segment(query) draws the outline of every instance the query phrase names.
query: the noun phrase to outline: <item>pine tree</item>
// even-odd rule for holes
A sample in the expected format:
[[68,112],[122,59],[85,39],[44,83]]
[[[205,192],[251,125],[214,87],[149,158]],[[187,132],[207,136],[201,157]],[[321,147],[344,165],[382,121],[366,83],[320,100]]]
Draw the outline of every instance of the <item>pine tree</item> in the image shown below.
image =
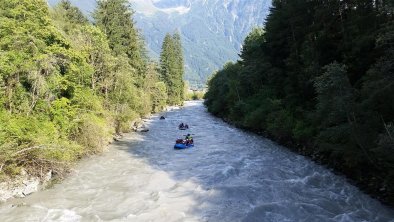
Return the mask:
[[170,34],[166,34],[166,35],[163,41],[161,54],[160,57],[161,77],[162,79],[165,83],[167,87],[168,93],[168,100],[167,102],[172,105],[176,104],[176,93],[175,88],[174,75],[173,77],[175,67],[174,66],[174,62],[175,64],[174,58],[173,45],[174,45],[172,37]]
[[65,12],[65,18],[68,22],[72,23],[81,24],[87,24],[88,22],[88,20],[79,9],[79,8],[72,5],[71,4],[69,0],[63,0],[59,3],[58,7],[62,8]]
[[153,64],[145,67],[145,59],[140,58],[144,51],[143,41],[139,39],[125,1],[100,1],[100,8],[96,14],[100,28],[88,22],[78,9],[65,0],[49,11],[47,2],[43,0],[0,0],[0,55],[0,147],[0,180],[17,175],[21,168],[33,168],[25,171],[36,172],[54,170],[59,173],[67,168],[69,162],[75,161],[86,155],[102,151],[114,133],[129,132],[132,121],[153,111],[159,112],[166,106],[167,95],[165,83],[160,82],[157,66]]
[[183,51],[180,33],[176,32],[173,36],[174,46],[175,60],[176,64],[177,88],[178,93],[180,102],[184,100],[185,95],[184,94],[184,88],[185,84],[184,79],[184,64]]
[[168,92],[168,103],[173,105],[177,104],[181,104],[184,98],[184,82],[183,78],[184,72],[184,62],[183,58],[182,47],[179,34],[172,36],[169,34],[167,34],[164,39],[162,47],[162,51],[160,57],[161,77],[166,84]]
[[[300,151],[311,155],[318,153],[323,161],[365,185],[369,191],[376,193],[383,186],[387,196],[393,196],[394,190],[387,185],[394,182],[394,155],[390,154],[393,145],[394,105],[394,81],[393,77],[394,51],[394,32],[393,1],[343,1],[273,0],[273,4],[266,22],[264,35],[255,30],[245,40],[240,61],[231,65],[227,64],[213,76],[209,83],[209,89],[205,97],[209,111],[243,126],[259,131],[265,131],[278,140],[294,144],[301,144],[306,147]],[[394,204],[394,198],[385,198]]]
[[139,77],[142,76],[144,64],[141,39],[138,32],[132,17],[134,13],[130,8],[130,6],[127,0],[101,0],[97,2],[98,4],[93,16],[96,24],[108,37],[110,47],[116,56],[124,55],[129,58],[129,63],[133,68],[137,70]]

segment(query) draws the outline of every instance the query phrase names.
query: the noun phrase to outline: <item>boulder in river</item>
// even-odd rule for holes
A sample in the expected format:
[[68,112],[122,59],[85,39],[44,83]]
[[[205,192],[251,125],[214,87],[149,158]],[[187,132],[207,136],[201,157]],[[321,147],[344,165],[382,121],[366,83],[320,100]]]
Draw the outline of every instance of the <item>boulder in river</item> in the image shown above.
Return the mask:
[[150,130],[145,126],[140,128],[139,128],[135,131],[138,132],[147,132]]

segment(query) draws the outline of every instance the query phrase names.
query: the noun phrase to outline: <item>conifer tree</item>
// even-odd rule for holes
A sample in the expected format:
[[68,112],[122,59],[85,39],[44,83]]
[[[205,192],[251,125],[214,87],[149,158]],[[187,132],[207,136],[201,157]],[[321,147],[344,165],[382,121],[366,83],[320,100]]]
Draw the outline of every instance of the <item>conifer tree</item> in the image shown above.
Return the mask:
[[59,3],[58,7],[61,7],[65,12],[65,19],[66,19],[71,23],[81,24],[85,24],[88,23],[88,20],[79,9],[78,7],[71,5],[70,1],[68,0],[63,0]]
[[31,172],[46,172],[53,170],[60,174],[67,169],[68,164],[86,155],[101,152],[111,139],[113,134],[131,131],[131,121],[148,113],[161,111],[166,105],[167,95],[165,83],[160,82],[157,66],[153,64],[145,67],[144,60],[139,57],[143,51],[143,42],[139,39],[128,8],[125,1],[116,0],[102,1],[96,17],[100,28],[90,23],[77,8],[64,0],[50,11],[45,0],[0,0],[0,118],[0,180],[17,175],[21,168],[32,168]]
[[180,103],[184,100],[185,95],[184,94],[184,88],[185,84],[184,79],[184,64],[183,51],[180,33],[176,32],[173,36],[174,45],[174,49],[176,66],[177,87]]
[[393,72],[394,56],[393,1],[341,1],[273,0],[272,6],[263,31],[255,30],[246,38],[241,55],[241,60],[234,64],[226,65],[210,79],[206,102],[209,111],[250,129],[266,132],[277,140],[292,144],[302,144],[301,153],[312,155],[318,154],[321,160],[361,183],[369,192],[380,193],[379,188],[384,187],[384,198],[394,204],[394,190],[387,185],[394,182],[394,155],[389,151],[393,149],[394,101],[394,85]]
[[174,35],[167,34],[164,39],[162,47],[162,51],[160,57],[161,77],[166,84],[168,92],[168,103],[173,105],[177,104],[181,104],[184,98],[184,82],[183,78],[184,72],[184,64],[181,41],[179,33]]
[[131,9],[127,0],[101,0],[97,2],[98,4],[93,16],[96,24],[108,37],[110,47],[116,56],[120,56],[124,55],[129,58],[129,63],[133,68],[137,70],[138,75],[142,75],[144,64],[142,53],[143,50],[140,37],[132,17],[134,13]]

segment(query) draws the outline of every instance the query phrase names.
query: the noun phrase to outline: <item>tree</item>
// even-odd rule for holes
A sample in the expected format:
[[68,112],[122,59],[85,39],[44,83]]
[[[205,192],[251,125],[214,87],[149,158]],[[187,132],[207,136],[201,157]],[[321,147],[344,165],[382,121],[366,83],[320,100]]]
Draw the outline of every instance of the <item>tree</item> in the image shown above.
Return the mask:
[[[108,36],[98,27],[88,22],[81,12],[68,1],[63,1],[50,11],[45,0],[27,0],[15,1],[1,1],[0,8],[1,21],[0,30],[0,123],[0,180],[20,173],[22,168],[32,173],[53,171],[58,174],[65,172],[70,162],[76,161],[85,155],[101,152],[112,138],[112,134],[131,131],[131,121],[148,114],[160,111],[166,106],[167,94],[164,83],[160,82],[157,66],[153,64],[145,67],[145,60],[139,57],[144,50],[143,42],[139,39],[125,1],[102,1],[98,13],[102,29],[107,31]],[[112,16],[109,24],[106,19]]]
[[184,88],[185,84],[184,79],[184,72],[185,74],[184,68],[184,64],[183,51],[180,33],[178,32],[176,32],[173,36],[174,45],[174,49],[176,66],[176,75],[178,80],[177,83],[177,88],[179,95],[180,102],[181,101],[183,101],[185,97],[184,92]]
[[174,105],[182,103],[184,98],[184,82],[183,78],[184,74],[184,64],[181,41],[179,33],[172,36],[167,34],[163,41],[162,49],[160,57],[161,75],[162,80],[166,83],[167,88],[168,92],[168,103]]
[[245,40],[240,56],[241,60],[234,64],[226,64],[222,69],[215,73],[209,83],[209,89],[205,96],[208,109],[212,113],[243,127],[265,133],[275,139],[290,145],[303,154],[309,155],[339,170],[362,184],[366,190],[376,193],[381,193],[381,186],[385,191],[385,199],[394,203],[394,199],[386,196],[393,196],[394,190],[388,187],[394,180],[392,145],[392,124],[394,120],[394,81],[393,77],[394,51],[393,1],[341,1],[273,0],[271,9],[264,28],[253,30]]
[[64,14],[66,20],[71,23],[80,24],[87,24],[88,22],[88,20],[79,9],[79,8],[72,5],[71,4],[69,0],[63,0],[59,3],[58,7],[59,7],[63,9],[65,13]]
[[142,42],[132,17],[134,13],[130,8],[130,6],[127,0],[107,0],[105,1],[98,1],[97,8],[93,15],[96,24],[107,36],[109,41],[109,45],[115,56],[124,56],[128,57],[130,66],[137,70],[137,77],[141,77],[143,72],[144,64],[142,52],[143,50],[141,40]]

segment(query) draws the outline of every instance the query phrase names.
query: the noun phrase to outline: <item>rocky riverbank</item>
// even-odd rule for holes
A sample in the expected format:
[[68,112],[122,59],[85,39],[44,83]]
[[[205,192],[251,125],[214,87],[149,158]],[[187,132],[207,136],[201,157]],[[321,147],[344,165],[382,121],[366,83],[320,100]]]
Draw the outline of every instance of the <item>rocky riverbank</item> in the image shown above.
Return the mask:
[[[30,174],[27,170],[21,169],[19,174],[14,176],[11,178],[0,179],[0,203],[3,203],[11,199],[18,198],[23,198],[33,193],[46,189],[51,185],[57,181],[61,180],[64,176],[68,176],[66,172],[69,172],[69,165],[65,165],[64,168],[59,170],[62,171],[62,175],[55,174],[53,170],[49,170],[45,172],[36,173],[35,175]],[[150,131],[145,121],[153,117],[151,116],[145,116],[147,117],[137,119],[130,123],[130,132],[142,133]],[[177,106],[168,106],[162,111],[164,112],[171,111],[180,108]],[[118,141],[123,135],[114,135],[113,140],[109,142],[108,146],[114,141]]]
[[44,189],[48,187],[51,183],[53,176],[52,171],[49,171],[42,176],[33,176],[28,174],[25,170],[21,170],[21,174],[14,178],[6,180],[0,183],[0,203],[5,202],[10,199],[15,198],[22,198],[33,193]]

